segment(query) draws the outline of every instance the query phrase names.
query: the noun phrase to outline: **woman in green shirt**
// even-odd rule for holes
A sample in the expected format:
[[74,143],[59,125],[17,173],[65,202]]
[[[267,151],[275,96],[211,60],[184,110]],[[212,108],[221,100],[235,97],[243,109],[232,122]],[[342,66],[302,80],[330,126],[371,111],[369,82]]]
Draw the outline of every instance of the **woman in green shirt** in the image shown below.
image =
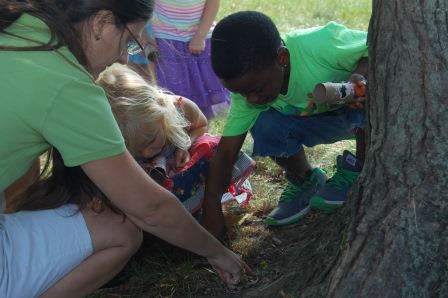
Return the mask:
[[[65,166],[74,171],[79,167],[102,192],[107,201],[98,200],[87,184],[85,188],[72,193],[55,193],[51,188],[21,199],[31,201],[33,211],[22,211],[9,214],[0,213],[0,297],[58,297],[63,295],[84,296],[93,291],[110,279],[123,267],[140,245],[142,229],[171,243],[206,257],[227,283],[237,283],[245,264],[238,256],[223,246],[197,223],[172,194],[160,187],[145,174],[127,151],[103,90],[94,84],[95,77],[106,67],[115,62],[127,63],[128,47],[140,46],[137,40],[152,12],[154,1],[146,0],[123,1],[117,0],[48,0],[44,1],[9,1],[0,3],[0,87],[1,93],[0,126],[0,201],[6,190],[35,165],[35,161],[43,152],[55,147]],[[61,183],[73,183],[69,177],[53,177]]]

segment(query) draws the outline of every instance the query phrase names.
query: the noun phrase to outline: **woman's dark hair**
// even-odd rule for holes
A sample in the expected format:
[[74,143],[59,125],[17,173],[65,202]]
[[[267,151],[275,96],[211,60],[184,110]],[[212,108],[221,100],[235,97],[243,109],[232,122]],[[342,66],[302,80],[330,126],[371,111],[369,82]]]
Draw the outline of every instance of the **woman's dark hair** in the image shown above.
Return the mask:
[[273,22],[267,15],[254,11],[242,11],[227,16],[220,21],[213,30],[211,41],[211,60],[213,69],[218,77],[225,80],[234,79],[240,77],[248,72],[261,70],[272,65],[276,58],[278,49],[281,44],[281,38],[277,28]]
[[117,25],[122,25],[136,21],[147,20],[151,17],[154,5],[153,0],[21,0],[0,0],[0,33],[9,34],[6,29],[24,13],[28,13],[39,18],[47,24],[51,33],[51,40],[46,44],[26,48],[8,47],[4,47],[0,46],[0,50],[27,50],[31,51],[42,50],[54,50],[62,46],[67,46],[82,65],[86,66],[87,61],[82,47],[80,33],[75,29],[75,25],[87,20],[102,10],[110,11],[117,17]]
[[51,166],[47,166],[46,177],[41,177],[38,181],[28,188],[26,192],[17,199],[12,207],[13,211],[28,210],[37,210],[54,209],[62,206],[66,204],[76,204],[80,211],[89,208],[97,212],[101,212],[106,207],[108,207],[117,213],[121,213],[89,178],[83,171],[80,166],[70,167],[66,167],[59,152],[53,148],[51,152],[52,160]]

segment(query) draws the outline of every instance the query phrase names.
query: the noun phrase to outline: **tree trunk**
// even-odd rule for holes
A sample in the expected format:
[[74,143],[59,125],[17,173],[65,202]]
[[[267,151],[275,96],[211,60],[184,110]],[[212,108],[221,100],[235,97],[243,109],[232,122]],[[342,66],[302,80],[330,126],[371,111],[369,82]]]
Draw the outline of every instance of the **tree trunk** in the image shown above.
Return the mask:
[[448,104],[448,1],[385,0],[373,2],[373,12],[369,30],[369,47],[370,67],[369,80],[370,96],[368,110],[369,128],[367,162],[357,188],[353,191],[350,203],[352,215],[347,244],[334,269],[328,277],[328,296],[409,297],[448,296]]
[[[448,0],[374,0],[372,17],[369,29],[369,86],[366,163],[359,180],[352,190],[345,208],[330,219],[334,224],[325,223],[320,226],[321,232],[312,249],[298,247],[295,249],[307,249],[307,257],[292,255],[288,261],[294,273],[284,279],[274,290],[284,289],[295,296],[356,297],[448,297],[448,29]],[[275,293],[265,292],[264,297]]]

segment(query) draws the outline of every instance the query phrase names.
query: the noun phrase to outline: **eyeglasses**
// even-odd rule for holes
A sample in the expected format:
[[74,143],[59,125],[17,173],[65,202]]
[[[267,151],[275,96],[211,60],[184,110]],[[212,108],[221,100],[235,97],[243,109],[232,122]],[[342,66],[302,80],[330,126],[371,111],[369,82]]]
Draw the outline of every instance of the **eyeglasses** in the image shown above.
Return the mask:
[[125,25],[125,27],[132,39],[128,42],[127,47],[127,51],[129,55],[134,55],[141,54],[149,60],[151,61],[155,61],[157,59],[158,55],[158,51],[154,44],[149,43],[151,42],[148,43],[144,46],[140,43],[136,37],[129,28]]

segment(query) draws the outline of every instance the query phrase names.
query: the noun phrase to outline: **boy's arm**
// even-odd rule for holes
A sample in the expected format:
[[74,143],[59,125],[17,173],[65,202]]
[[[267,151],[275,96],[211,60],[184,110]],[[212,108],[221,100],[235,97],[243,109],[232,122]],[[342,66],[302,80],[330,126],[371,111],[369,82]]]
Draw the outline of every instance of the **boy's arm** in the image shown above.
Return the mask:
[[[175,105],[177,105],[181,109],[183,114],[185,118],[190,124],[188,128],[187,132],[190,138],[192,145],[196,139],[206,133],[208,129],[208,123],[207,119],[197,105],[192,101],[184,97],[180,97],[176,95],[172,95],[171,98]],[[177,149],[175,154],[174,165],[171,165],[176,168],[184,166],[190,159],[190,154],[189,156],[188,150]]]
[[205,4],[204,9],[201,20],[195,35],[191,40],[189,44],[189,49],[192,54],[200,54],[204,50],[205,46],[205,40],[214,21],[219,10],[220,2],[219,0],[207,0]]
[[211,161],[208,176],[206,181],[204,201],[203,204],[203,217],[201,223],[211,234],[218,238],[222,238],[225,231],[225,224],[221,204],[221,197],[230,183],[233,167],[246,136],[247,132],[237,136],[228,137],[222,136],[218,145],[214,156]]

